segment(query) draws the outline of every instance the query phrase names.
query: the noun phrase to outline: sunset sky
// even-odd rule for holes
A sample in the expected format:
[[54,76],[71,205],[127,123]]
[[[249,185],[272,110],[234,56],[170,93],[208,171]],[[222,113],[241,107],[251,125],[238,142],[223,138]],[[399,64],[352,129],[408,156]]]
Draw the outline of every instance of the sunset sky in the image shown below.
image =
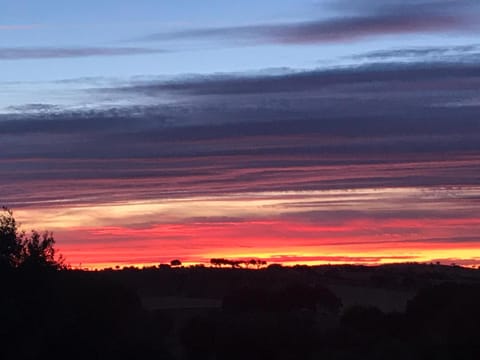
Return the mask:
[[480,0],[202,0],[83,0],[0,0],[0,204],[12,208],[23,229],[53,230],[59,250],[73,267],[99,268],[108,266],[159,264],[177,258],[186,263],[203,263],[214,257],[257,258],[288,264],[348,263],[365,264],[436,261],[472,266],[480,266]]

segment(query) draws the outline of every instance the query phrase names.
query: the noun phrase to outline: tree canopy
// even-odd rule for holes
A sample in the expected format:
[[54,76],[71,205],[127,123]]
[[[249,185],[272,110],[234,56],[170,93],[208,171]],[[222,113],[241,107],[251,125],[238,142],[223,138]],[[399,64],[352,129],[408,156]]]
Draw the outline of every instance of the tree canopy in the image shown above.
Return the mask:
[[0,214],[0,269],[9,268],[15,268],[58,269],[63,267],[63,258],[60,256],[56,256],[55,244],[55,240],[52,233],[47,231],[43,233],[33,230],[30,235],[24,232],[19,230],[19,226],[13,214],[13,211],[4,207]]

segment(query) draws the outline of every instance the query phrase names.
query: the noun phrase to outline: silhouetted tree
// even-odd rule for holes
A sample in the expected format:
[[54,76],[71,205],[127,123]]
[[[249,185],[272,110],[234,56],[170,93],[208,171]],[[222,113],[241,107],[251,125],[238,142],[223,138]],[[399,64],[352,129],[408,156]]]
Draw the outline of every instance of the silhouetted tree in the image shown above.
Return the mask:
[[275,263],[273,264],[268,265],[267,269],[272,270],[282,270],[283,266],[281,264]]
[[182,263],[179,259],[175,259],[171,261],[170,264],[173,267],[177,267],[182,265]]
[[248,267],[250,265],[255,266],[258,270],[261,267],[266,265],[267,263],[266,261],[258,259],[252,259],[250,260],[245,262],[246,266]]
[[257,260],[256,265],[257,265],[257,269],[261,268],[259,267],[265,266],[267,265],[267,261],[261,260]]
[[222,264],[222,259],[213,258],[210,260],[210,264],[216,267],[220,267]]
[[247,269],[249,266],[250,265],[255,266],[257,265],[257,261],[255,259],[251,259],[251,260],[245,262]]
[[233,268],[240,268],[242,264],[243,266],[244,264],[248,269],[249,265],[257,266],[257,269],[267,264],[266,261],[260,260],[252,259],[248,261],[238,260],[232,260],[221,258],[214,258],[210,260],[210,264],[216,267],[229,266]]
[[16,267],[20,263],[22,252],[22,243],[24,234],[19,232],[17,223],[13,215],[13,213],[10,209],[3,207],[3,214],[0,215],[0,268],[5,267]]
[[29,237],[24,232],[20,232],[16,221],[11,210],[3,207],[3,213],[0,217],[0,267],[19,268],[46,268],[57,269],[63,267],[63,259],[61,256],[56,259],[54,246],[55,242],[52,232],[46,232],[42,234],[34,230]]
[[238,261],[234,261],[222,258],[213,258],[215,259],[211,259],[210,262],[211,264],[217,267],[225,266],[238,267],[242,263]]
[[26,237],[22,245],[22,259],[21,266],[27,268],[48,268],[57,269],[63,266],[63,258],[55,259],[55,241],[51,232],[45,232],[42,234],[34,230],[32,232],[30,237]]
[[233,261],[229,261],[231,267],[234,268],[239,268],[242,263],[244,263],[243,261],[237,260],[231,260]]

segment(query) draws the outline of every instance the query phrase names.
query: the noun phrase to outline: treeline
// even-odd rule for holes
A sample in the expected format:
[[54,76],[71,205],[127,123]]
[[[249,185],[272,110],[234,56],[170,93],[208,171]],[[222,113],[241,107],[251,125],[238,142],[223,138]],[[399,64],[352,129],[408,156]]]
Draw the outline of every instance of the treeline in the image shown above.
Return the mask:
[[216,267],[229,266],[233,268],[238,268],[242,266],[242,265],[247,268],[251,267],[249,266],[255,267],[258,269],[267,265],[267,262],[263,260],[259,259],[241,260],[233,260],[222,258],[214,258],[210,260],[210,264]]

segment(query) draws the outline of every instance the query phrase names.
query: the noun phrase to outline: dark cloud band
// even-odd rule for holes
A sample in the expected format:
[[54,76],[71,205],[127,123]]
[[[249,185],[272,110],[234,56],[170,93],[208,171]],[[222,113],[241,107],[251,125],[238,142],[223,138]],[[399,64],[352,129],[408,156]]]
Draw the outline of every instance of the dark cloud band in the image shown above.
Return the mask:
[[383,64],[338,69],[283,73],[279,75],[229,75],[183,79],[172,81],[140,81],[127,86],[90,90],[94,99],[101,93],[113,98],[128,96],[135,104],[165,96],[174,100],[164,105],[136,106],[83,111],[66,111],[52,105],[30,104],[10,114],[0,115],[2,146],[0,157],[0,172],[4,199],[14,203],[19,193],[26,202],[51,201],[66,199],[72,203],[95,199],[102,201],[109,199],[152,199],[182,195],[195,196],[263,191],[300,191],[304,190],[433,186],[479,186],[480,121],[474,100],[480,85],[480,67],[474,63],[433,63]]

